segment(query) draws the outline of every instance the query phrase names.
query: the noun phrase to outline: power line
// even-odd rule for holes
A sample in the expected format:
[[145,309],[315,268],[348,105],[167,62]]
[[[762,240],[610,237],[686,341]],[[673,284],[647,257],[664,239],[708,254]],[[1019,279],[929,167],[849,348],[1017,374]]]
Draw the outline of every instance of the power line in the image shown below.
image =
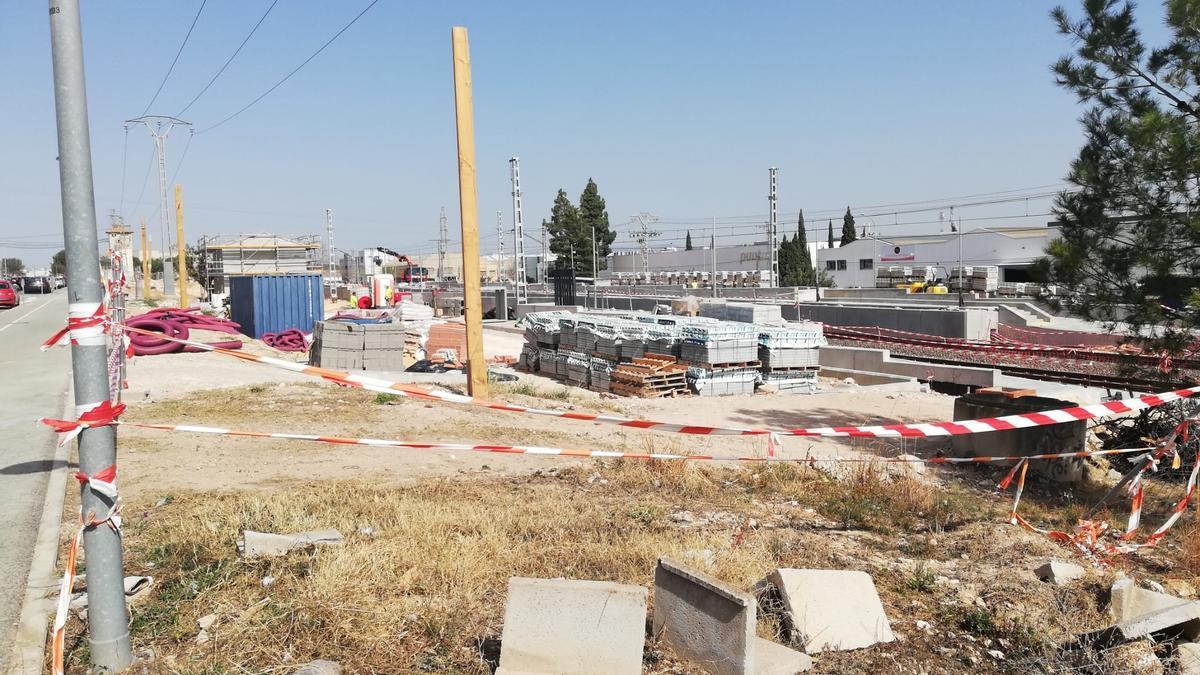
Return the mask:
[[201,4],[167,72],[158,87],[154,95],[141,115],[146,116],[149,110],[154,104],[172,73],[195,27],[206,4],[207,0],[202,0]]
[[175,117],[181,117],[195,102],[201,98],[222,74],[237,56],[255,33],[273,9],[279,0],[274,0],[250,31],[241,43],[209,81]]
[[312,54],[284,77],[273,85],[262,94],[240,109],[217,123],[196,133],[205,133],[223,125],[241,114],[256,104],[286,82],[301,69],[314,59],[347,30],[352,26],[368,11],[377,4],[379,0],[372,0],[363,10]]

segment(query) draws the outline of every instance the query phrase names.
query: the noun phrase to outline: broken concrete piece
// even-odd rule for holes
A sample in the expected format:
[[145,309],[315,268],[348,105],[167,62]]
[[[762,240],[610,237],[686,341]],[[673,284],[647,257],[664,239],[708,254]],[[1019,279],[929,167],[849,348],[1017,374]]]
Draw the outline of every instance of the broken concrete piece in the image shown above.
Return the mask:
[[309,662],[294,672],[294,675],[341,675],[343,669],[338,662],[320,659]]
[[207,615],[201,617],[196,621],[200,630],[207,630],[215,624],[218,618],[217,614],[207,614]]
[[1182,636],[1188,640],[1193,640],[1200,637],[1200,602],[1184,602],[1186,603],[1161,609],[1120,622],[1109,628],[1084,635],[1080,640],[1083,644],[1093,644],[1099,648],[1148,637],[1154,634],[1161,639],[1175,639]]
[[553,674],[595,675],[628,673],[634,675],[641,673],[647,599],[647,590],[642,587],[611,582],[513,577],[509,579],[498,675]]
[[294,550],[311,548],[318,545],[332,545],[341,544],[344,538],[336,528],[314,531],[283,535],[246,530],[243,535],[243,539],[239,546],[240,551],[246,558],[283,556]]
[[804,653],[759,637],[755,637],[752,645],[754,652],[754,662],[752,671],[746,671],[758,675],[794,675],[798,673],[807,671],[813,667],[813,661],[811,657]]
[[1188,603],[1190,601],[1138,587],[1129,577],[1121,577],[1116,580],[1111,588],[1110,595],[1110,611],[1116,624],[1127,621],[1151,612]]
[[1174,657],[1176,669],[1180,675],[1200,675],[1200,644],[1192,642],[1183,642],[1176,645],[1176,649]]
[[1039,579],[1057,585],[1064,585],[1083,577],[1086,571],[1080,566],[1073,563],[1057,560],[1052,560],[1036,568],[1034,572]]
[[772,584],[777,589],[784,608],[784,623],[792,632],[793,638],[808,655],[829,650],[850,650],[893,641],[894,637],[880,599],[870,576],[860,571],[804,569],[777,569],[758,585]]
[[714,675],[728,675],[794,673],[809,669],[813,663],[806,655],[758,638],[755,633],[757,604],[753,596],[731,587],[712,576],[668,558],[660,558],[656,568],[652,630],[683,659],[699,665]]

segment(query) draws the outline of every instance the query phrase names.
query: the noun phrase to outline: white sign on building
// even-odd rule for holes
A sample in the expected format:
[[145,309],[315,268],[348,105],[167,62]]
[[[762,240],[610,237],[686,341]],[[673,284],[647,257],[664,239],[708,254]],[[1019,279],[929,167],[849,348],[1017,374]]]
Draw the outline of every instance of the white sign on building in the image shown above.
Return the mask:
[[880,240],[879,245],[879,254],[878,258],[880,263],[912,262],[916,260],[916,252],[915,245],[910,244],[906,245],[895,245]]

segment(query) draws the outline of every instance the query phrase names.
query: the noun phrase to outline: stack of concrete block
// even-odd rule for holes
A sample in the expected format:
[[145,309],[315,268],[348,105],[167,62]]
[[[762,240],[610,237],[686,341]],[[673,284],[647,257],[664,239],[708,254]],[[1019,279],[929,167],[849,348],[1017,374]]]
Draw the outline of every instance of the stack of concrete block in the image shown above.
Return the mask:
[[760,326],[758,354],[761,366],[763,384],[771,384],[779,393],[810,392],[816,389],[820,347],[827,344],[821,324],[813,322],[790,323],[783,327],[769,326]]
[[728,321],[769,325],[778,325],[782,323],[781,306],[773,304],[763,304],[744,302],[718,302],[706,302],[700,305],[700,316]]
[[365,331],[362,325],[352,323],[330,322],[316,322],[313,335],[314,340],[309,353],[309,363],[323,368],[339,370],[361,370],[365,367],[363,362],[365,341]]
[[992,292],[998,290],[999,280],[999,271],[997,266],[975,266],[972,270],[972,276],[970,282],[970,289],[977,291]]
[[614,361],[608,359],[597,357],[592,357],[590,361],[590,381],[589,390],[600,392],[611,392],[611,373],[615,365]]
[[364,329],[364,340],[363,369],[370,370],[402,371],[408,366],[405,362],[405,354],[407,338],[407,332],[404,327],[397,324],[365,324]]
[[760,375],[756,367],[739,366],[724,368],[705,368],[689,367],[687,371],[687,382],[690,390],[698,395],[708,396],[748,395],[754,393],[756,383],[759,381]]

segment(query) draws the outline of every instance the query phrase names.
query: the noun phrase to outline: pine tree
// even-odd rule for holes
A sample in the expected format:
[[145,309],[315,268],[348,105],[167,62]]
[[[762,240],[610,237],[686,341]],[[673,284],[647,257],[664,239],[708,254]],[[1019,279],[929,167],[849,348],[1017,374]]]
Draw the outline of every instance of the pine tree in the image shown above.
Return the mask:
[[1050,13],[1059,32],[1077,46],[1075,54],[1063,57],[1053,66],[1057,83],[1090,107],[1081,118],[1085,141],[1066,178],[1076,188],[1058,195],[1054,210],[1058,216],[1059,238],[1051,242],[1038,268],[1046,280],[1064,287],[1074,313],[1108,323],[1125,322],[1133,339],[1151,353],[1181,353],[1193,339],[1192,333],[1200,324],[1200,295],[1197,291],[1200,263],[1200,194],[1194,184],[1200,172],[1200,125],[1196,102],[1200,96],[1200,44],[1196,39],[1196,3],[1179,0],[1165,2],[1169,44],[1153,50],[1142,42],[1131,3],[1091,0],[1083,3],[1085,17],[1073,22],[1061,6]]
[[846,212],[843,218],[843,225],[840,243],[842,247],[858,239],[855,227],[855,220],[848,206]]
[[828,229],[828,240],[827,244],[828,248],[834,248],[835,245],[833,231],[832,222],[830,219]]
[[[579,240],[580,218],[579,210],[571,203],[564,190],[559,189],[552,207],[550,221],[544,224],[550,240],[549,248],[557,257],[559,269],[570,265],[574,259],[574,270],[577,275],[582,274],[580,263],[582,252]],[[587,275],[591,273],[590,257],[586,267]]]
[[[596,267],[598,271],[607,269],[606,258],[611,251],[611,245],[617,236],[610,227],[605,201],[598,191],[596,183],[590,177],[579,200],[579,223],[576,238],[576,273],[591,277],[592,271],[592,248],[593,226],[595,235],[595,250],[598,263]],[[578,255],[581,248],[584,256]]]
[[793,241],[793,245],[796,251],[795,257],[797,274],[797,285],[808,286],[815,284],[815,278],[811,256],[808,247],[803,210],[799,214],[797,235]]
[[691,235],[689,230],[686,235],[685,244],[685,250],[689,251],[693,250],[693,245]]

